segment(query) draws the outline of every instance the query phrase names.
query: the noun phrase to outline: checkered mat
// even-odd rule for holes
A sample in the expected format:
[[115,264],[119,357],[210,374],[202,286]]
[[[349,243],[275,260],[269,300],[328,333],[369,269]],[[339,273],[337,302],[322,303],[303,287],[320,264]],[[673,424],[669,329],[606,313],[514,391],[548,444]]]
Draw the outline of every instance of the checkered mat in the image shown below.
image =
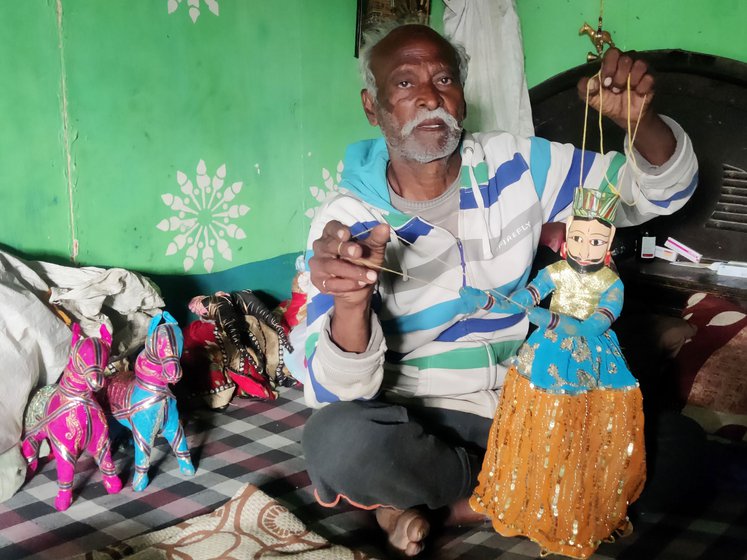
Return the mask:
[[[85,455],[78,465],[72,506],[65,512],[57,512],[52,504],[57,491],[54,464],[48,463],[13,497],[0,505],[0,558],[7,560],[26,558],[57,560],[101,548],[146,532],[157,530],[214,510],[229,500],[246,482],[254,485],[286,507],[310,529],[331,542],[363,551],[373,557],[386,558],[382,539],[369,513],[346,507],[327,509],[315,503],[301,456],[300,434],[310,411],[304,404],[301,390],[286,388],[277,401],[271,403],[237,399],[223,412],[201,411],[193,413],[185,426],[197,471],[195,477],[183,477],[165,440],[159,439],[153,452],[150,484],[143,493],[134,493],[130,486],[133,463],[132,447],[115,449],[114,460],[127,485],[118,495],[106,495],[100,476],[91,458]],[[632,536],[613,544],[603,544],[593,559],[684,560],[700,558],[717,560],[747,559],[747,498],[742,480],[739,493],[721,485],[698,515],[674,514],[641,514],[634,520],[636,531]],[[487,527],[440,530],[430,543],[425,558],[522,560],[538,557],[538,546],[521,538],[503,538]],[[738,472],[747,476],[747,466],[743,462]]]

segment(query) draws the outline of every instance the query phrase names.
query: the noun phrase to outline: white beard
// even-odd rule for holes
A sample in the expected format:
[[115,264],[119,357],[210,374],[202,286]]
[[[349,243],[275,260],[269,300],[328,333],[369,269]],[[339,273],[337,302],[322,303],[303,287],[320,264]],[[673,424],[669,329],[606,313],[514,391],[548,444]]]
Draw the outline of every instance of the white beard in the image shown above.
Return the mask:
[[[382,131],[385,136],[390,150],[404,159],[415,161],[421,163],[426,163],[449,156],[456,150],[459,144],[463,130],[460,123],[444,109],[440,107],[434,110],[422,110],[412,119],[403,125],[402,129],[397,132],[392,114],[381,109],[380,119]],[[432,119],[440,119],[446,124],[447,128],[440,141],[435,145],[424,145],[413,133],[416,127],[423,122]]]

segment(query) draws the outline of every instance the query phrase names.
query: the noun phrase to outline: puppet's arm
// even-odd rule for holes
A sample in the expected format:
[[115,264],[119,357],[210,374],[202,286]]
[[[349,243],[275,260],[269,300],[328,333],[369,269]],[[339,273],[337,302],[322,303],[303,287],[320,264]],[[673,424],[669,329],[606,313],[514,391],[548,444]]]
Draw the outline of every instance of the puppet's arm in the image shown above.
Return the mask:
[[542,328],[557,331],[567,336],[598,336],[606,332],[622,310],[623,296],[622,282],[618,279],[602,296],[598,307],[587,319],[582,320],[566,315],[552,312],[542,308],[534,307],[528,312],[529,321]]
[[480,290],[468,286],[460,289],[460,295],[466,314],[472,313],[478,309],[485,309],[495,313],[514,314],[525,313],[530,309],[538,305],[543,298],[554,290],[555,286],[547,269],[542,269],[534,280],[524,288],[517,290],[507,297],[497,290]]

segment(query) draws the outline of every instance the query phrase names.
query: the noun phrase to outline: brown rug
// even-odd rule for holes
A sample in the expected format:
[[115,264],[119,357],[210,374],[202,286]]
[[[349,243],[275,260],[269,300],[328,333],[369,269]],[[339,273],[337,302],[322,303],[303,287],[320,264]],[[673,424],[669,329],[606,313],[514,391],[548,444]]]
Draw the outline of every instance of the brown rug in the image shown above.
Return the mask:
[[366,555],[329,542],[311,531],[283,506],[252,485],[248,484],[241,488],[231,500],[213,512],[156,532],[147,533],[87,554],[76,556],[74,560],[116,560],[126,558],[130,560],[171,560],[252,559],[289,558],[307,560],[371,560]]

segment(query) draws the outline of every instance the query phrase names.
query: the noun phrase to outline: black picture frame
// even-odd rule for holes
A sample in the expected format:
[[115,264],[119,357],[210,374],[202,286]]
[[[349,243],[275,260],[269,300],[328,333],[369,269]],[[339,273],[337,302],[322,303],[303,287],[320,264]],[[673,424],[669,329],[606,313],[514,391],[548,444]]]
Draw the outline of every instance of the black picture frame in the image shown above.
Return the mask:
[[407,22],[428,24],[430,18],[431,0],[356,0],[356,21],[354,55],[357,59],[362,45],[363,35],[368,26],[382,23],[390,20]]

